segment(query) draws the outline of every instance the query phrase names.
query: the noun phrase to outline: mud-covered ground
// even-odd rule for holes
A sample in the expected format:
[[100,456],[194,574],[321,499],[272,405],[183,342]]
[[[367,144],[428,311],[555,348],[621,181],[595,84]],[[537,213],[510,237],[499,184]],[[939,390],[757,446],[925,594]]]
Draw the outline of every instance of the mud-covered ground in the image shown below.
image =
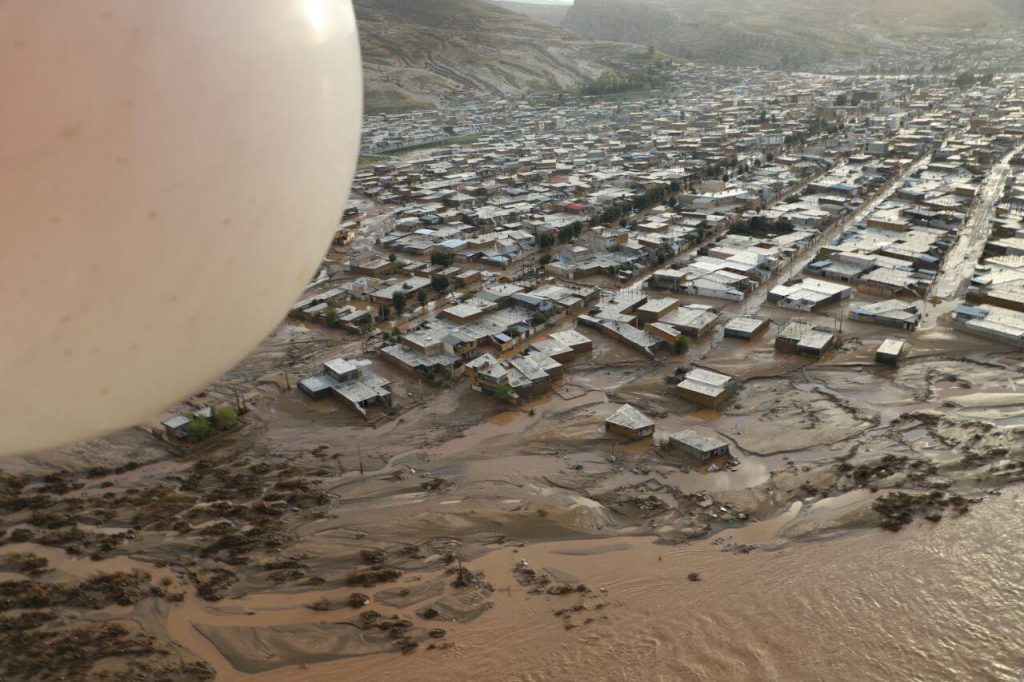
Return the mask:
[[[616,597],[558,567],[511,561],[496,574],[479,571],[483,556],[548,541],[602,537],[602,551],[630,552],[627,536],[650,536],[667,545],[708,538],[726,551],[743,553],[867,528],[896,530],[917,519],[934,523],[967,513],[991,491],[1024,478],[1024,452],[1018,433],[1024,423],[1024,394],[1017,387],[1024,357],[993,344],[951,334],[940,322],[911,335],[880,327],[849,326],[841,347],[819,362],[774,353],[774,331],[751,343],[714,339],[703,350],[701,364],[739,376],[743,388],[719,413],[700,409],[673,395],[669,381],[686,358],[648,360],[593,332],[594,352],[568,366],[564,383],[543,399],[509,411],[461,383],[453,387],[428,386],[377,359],[377,369],[395,381],[396,409],[372,412],[370,425],[331,401],[311,403],[294,388],[296,380],[330,357],[357,354],[360,343],[339,332],[289,323],[193,403],[245,400],[240,428],[197,446],[169,445],[142,427],[62,450],[4,462],[0,491],[0,678],[193,680],[270,673],[371,654],[430,656],[459,645],[459,627],[511,599],[532,599],[574,631],[615,615]],[[721,435],[732,444],[732,458],[701,465],[665,448],[667,435],[687,427]],[[656,437],[632,444],[604,433],[602,420],[626,401],[644,411],[659,424]],[[881,337],[910,337],[913,350],[898,370],[874,365],[873,352]]]

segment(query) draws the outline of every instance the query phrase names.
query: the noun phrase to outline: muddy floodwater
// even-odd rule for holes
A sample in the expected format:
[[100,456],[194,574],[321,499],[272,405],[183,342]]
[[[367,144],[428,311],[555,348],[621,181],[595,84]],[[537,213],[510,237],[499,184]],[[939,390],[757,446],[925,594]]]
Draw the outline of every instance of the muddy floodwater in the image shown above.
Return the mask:
[[[881,339],[900,332],[850,323],[840,346],[820,360],[778,354],[770,335],[747,342],[710,338],[695,350],[702,366],[735,376],[741,387],[718,411],[691,405],[671,390],[687,358],[640,356],[589,330],[594,352],[574,360],[551,392],[514,408],[471,390],[467,384],[429,385],[375,359],[375,369],[392,381],[395,408],[372,411],[365,421],[335,401],[312,402],[294,388],[295,377],[313,373],[326,358],[359,355],[359,343],[330,330],[285,325],[246,361],[205,392],[205,400],[245,400],[239,424],[198,445],[167,442],[145,426],[65,449],[9,460],[0,472],[0,657],[4,679],[165,679],[173,682],[486,679],[495,680],[863,680],[1021,679],[1023,638],[1024,436],[1024,356],[993,343],[960,337],[941,325],[903,334],[913,345],[899,368],[880,367],[872,357]],[[656,422],[656,434],[634,441],[606,432],[603,420],[628,403]],[[729,454],[701,462],[670,447],[669,434],[692,429],[728,444]]]
[[[608,592],[599,599],[609,607],[581,612],[596,618],[588,629],[566,631],[562,619],[553,617],[542,600],[500,599],[501,606],[460,631],[458,650],[419,659],[414,667],[402,659],[380,657],[247,678],[260,681],[341,679],[666,680],[775,680],[820,679],[873,680],[1019,680],[1024,672],[1024,554],[1024,488],[1011,488],[970,515],[941,525],[918,524],[899,535],[870,531],[821,542],[792,545],[783,550],[739,556],[722,550],[711,540],[681,547],[661,547],[648,540],[551,543],[493,553],[478,564],[499,575],[522,557],[537,565],[552,565]],[[692,571],[701,574],[697,583],[687,579]]]

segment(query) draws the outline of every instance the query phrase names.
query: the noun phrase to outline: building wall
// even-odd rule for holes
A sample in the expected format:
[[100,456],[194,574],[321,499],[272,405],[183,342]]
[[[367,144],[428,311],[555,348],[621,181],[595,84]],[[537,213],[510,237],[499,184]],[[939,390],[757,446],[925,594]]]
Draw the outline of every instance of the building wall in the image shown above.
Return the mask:
[[654,426],[652,426],[637,430],[628,429],[624,427],[615,424],[611,424],[606,422],[605,426],[606,432],[612,433],[618,435],[635,440],[639,440],[652,435],[654,431]]

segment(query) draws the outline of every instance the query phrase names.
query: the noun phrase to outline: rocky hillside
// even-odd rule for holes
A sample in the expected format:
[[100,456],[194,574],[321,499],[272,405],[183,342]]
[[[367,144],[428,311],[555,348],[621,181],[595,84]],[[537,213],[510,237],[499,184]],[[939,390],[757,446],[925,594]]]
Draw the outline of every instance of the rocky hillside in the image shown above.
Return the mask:
[[354,0],[363,51],[367,111],[377,111],[433,103],[448,95],[489,93],[514,94],[534,91],[575,89],[608,73],[628,72],[634,66],[639,69],[648,58],[647,47],[583,39],[484,0]]
[[778,67],[805,67],[831,59],[862,55],[873,50],[896,54],[906,47],[901,38],[911,32],[919,34],[938,29],[958,30],[1013,21],[1024,12],[1023,0],[577,0],[566,16],[564,27],[588,38],[611,38],[655,46],[673,56],[730,64]]
[[526,0],[521,1],[515,0],[489,0],[500,4],[500,6],[525,15],[537,21],[557,27],[561,27],[572,4],[556,2],[539,2],[535,0],[530,1]]

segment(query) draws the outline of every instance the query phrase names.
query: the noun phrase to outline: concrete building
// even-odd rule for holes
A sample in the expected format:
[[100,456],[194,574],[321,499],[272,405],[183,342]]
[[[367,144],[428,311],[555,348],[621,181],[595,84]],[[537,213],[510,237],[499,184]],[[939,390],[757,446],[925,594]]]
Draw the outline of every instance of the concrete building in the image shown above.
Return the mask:
[[854,320],[862,321],[913,330],[917,327],[920,317],[918,308],[914,305],[895,299],[893,300],[858,306],[850,311],[849,317]]
[[742,316],[734,319],[727,323],[724,328],[724,334],[726,337],[737,338],[745,340],[750,340],[763,333],[769,326],[771,320],[750,316]]
[[877,350],[875,357],[877,363],[892,367],[898,367],[905,350],[906,343],[901,339],[889,338],[884,340]]
[[805,321],[794,319],[787,323],[780,331],[775,341],[775,346],[778,351],[786,353],[793,353],[818,358],[822,357],[837,342],[837,336],[833,331],[827,328],[817,326]]
[[723,440],[706,436],[692,430],[685,430],[672,434],[669,438],[669,445],[671,449],[680,451],[702,462],[706,462],[711,459],[728,456],[730,452],[729,443]]
[[169,437],[177,439],[184,439],[188,437],[188,426],[192,423],[192,419],[185,415],[175,415],[160,422],[165,430],[165,434]]
[[780,285],[769,291],[768,300],[781,308],[806,311],[816,310],[827,305],[849,298],[852,292],[850,287],[832,282],[810,279],[803,279],[784,285]]
[[975,335],[997,341],[1018,348],[1024,348],[1024,313],[987,305],[972,306],[962,305],[954,309],[953,327]]
[[738,389],[739,385],[735,378],[722,374],[701,368],[693,368],[687,372],[684,379],[676,386],[676,390],[679,395],[688,401],[706,408],[717,409],[731,397]]
[[338,358],[322,363],[322,373],[301,380],[297,386],[313,400],[319,400],[332,395],[364,417],[368,417],[368,408],[374,405],[382,405],[390,407],[392,403],[389,380],[376,374],[370,360],[358,360],[354,361],[343,358]]
[[653,435],[656,424],[640,411],[630,405],[625,404],[605,420],[605,431],[634,440],[639,440]]

